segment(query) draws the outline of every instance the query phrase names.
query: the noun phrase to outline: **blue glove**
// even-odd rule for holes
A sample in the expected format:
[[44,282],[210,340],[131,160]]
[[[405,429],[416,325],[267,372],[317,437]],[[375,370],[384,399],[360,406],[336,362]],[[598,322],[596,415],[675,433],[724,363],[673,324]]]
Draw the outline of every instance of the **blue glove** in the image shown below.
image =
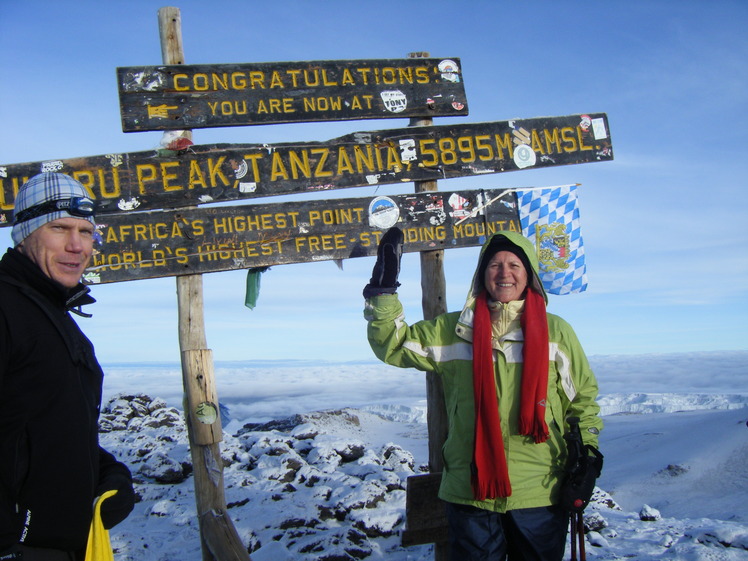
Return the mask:
[[377,260],[374,266],[370,281],[363,290],[363,296],[367,299],[380,294],[394,294],[400,284],[397,280],[399,274],[404,238],[402,231],[397,226],[388,230],[380,240],[377,251]]

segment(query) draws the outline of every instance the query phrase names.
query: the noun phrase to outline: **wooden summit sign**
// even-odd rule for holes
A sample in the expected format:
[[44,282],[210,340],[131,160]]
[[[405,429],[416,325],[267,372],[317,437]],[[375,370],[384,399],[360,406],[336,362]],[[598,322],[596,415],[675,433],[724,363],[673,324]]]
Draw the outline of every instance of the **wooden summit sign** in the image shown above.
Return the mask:
[[185,65],[122,67],[117,70],[123,132],[318,121],[413,117],[466,116],[468,111],[459,59],[410,58],[382,60],[322,61],[205,65]]
[[73,176],[87,188],[100,207],[97,214],[175,208],[239,199],[414,181],[436,180],[563,165],[613,160],[613,154],[606,114],[599,113],[506,121],[415,127],[354,133],[328,141],[272,144],[240,144],[194,145],[181,152],[149,151],[0,166],[0,225],[10,224],[15,195],[25,180],[42,171],[58,171]]
[[94,257],[84,277],[85,282],[94,284],[269,266],[282,264],[361,257],[376,254],[379,239],[385,230],[397,224],[405,233],[405,252],[412,252],[480,245],[491,232],[504,229],[520,231],[515,194],[510,191],[494,190],[486,191],[474,190],[455,192],[431,192],[396,196],[205,207],[191,209],[109,215],[98,221]]

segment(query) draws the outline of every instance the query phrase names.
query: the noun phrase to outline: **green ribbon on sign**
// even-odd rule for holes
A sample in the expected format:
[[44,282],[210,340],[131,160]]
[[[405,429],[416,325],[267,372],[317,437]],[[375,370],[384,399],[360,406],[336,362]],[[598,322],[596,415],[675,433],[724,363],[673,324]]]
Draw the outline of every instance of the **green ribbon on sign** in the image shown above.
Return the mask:
[[261,274],[268,270],[270,267],[261,267],[259,268],[253,268],[248,270],[246,283],[245,306],[249,308],[250,310],[255,308],[259,296],[261,280]]

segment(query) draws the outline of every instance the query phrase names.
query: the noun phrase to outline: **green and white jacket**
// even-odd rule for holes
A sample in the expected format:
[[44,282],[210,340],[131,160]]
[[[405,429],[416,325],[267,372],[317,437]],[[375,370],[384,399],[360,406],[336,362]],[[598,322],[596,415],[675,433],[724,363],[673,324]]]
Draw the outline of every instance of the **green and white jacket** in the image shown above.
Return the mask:
[[[602,423],[596,399],[599,388],[583,350],[571,326],[559,316],[548,314],[549,340],[549,374],[546,419],[550,434],[546,442],[536,444],[531,437],[518,434],[518,423],[522,369],[523,336],[519,321],[524,301],[501,305],[501,320],[494,322],[494,363],[499,412],[512,492],[510,497],[475,502],[472,491],[470,468],[473,456],[474,434],[474,406],[472,360],[472,327],[475,298],[483,280],[475,278],[462,312],[451,312],[409,325],[405,321],[402,306],[396,294],[375,296],[366,301],[364,315],[368,322],[368,338],[375,355],[384,362],[395,366],[434,372],[439,375],[443,383],[448,421],[448,435],[442,450],[444,465],[439,497],[448,502],[468,504],[497,512],[556,504],[566,459],[565,419],[570,416],[579,417],[583,441],[597,448]],[[532,282],[545,294],[538,279],[538,262],[530,241],[515,232],[499,232],[524,250],[534,270]],[[490,242],[490,237],[482,248],[479,263]]]

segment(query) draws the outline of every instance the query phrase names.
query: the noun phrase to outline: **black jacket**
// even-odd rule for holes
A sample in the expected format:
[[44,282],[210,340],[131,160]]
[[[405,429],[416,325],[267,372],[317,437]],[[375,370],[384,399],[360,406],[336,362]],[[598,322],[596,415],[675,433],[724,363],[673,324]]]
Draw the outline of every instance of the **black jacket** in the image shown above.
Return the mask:
[[92,515],[93,501],[105,479],[131,479],[129,469],[98,445],[98,423],[103,374],[90,342],[80,330],[68,310],[94,301],[83,284],[70,291],[49,279],[29,258],[10,248],[0,261],[0,483],[0,550],[19,542],[29,546],[73,550],[85,548]]

